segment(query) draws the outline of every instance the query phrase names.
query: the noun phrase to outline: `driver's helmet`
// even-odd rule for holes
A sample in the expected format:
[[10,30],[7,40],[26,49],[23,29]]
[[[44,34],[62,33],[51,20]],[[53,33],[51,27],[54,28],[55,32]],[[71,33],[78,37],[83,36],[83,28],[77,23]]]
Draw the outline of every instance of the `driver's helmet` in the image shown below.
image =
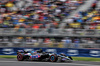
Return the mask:
[[31,54],[34,55],[38,52],[32,51],[31,50]]
[[31,51],[31,53],[34,53],[36,51]]

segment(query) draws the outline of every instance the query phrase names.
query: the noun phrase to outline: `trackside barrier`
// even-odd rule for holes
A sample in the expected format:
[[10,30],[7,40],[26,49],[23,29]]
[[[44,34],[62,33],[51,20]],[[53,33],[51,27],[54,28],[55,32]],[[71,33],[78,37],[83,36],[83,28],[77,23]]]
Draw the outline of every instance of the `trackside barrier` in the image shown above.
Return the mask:
[[0,48],[0,55],[17,55],[16,51],[17,53],[17,50],[24,50],[29,51],[36,50],[43,49],[43,51],[49,52],[53,52],[58,54],[63,53],[64,53],[69,56],[82,57],[95,57],[100,58],[100,49],[75,49],[61,48]]

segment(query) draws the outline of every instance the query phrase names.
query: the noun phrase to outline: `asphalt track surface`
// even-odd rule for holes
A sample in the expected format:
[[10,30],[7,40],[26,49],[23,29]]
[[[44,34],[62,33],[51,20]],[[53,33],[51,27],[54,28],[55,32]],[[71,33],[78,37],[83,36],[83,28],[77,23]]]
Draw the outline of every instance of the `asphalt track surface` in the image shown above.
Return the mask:
[[61,63],[63,62],[43,62],[29,61],[18,61],[15,59],[10,59],[0,58],[0,66],[100,66],[100,62],[94,62],[80,61],[74,61],[69,63],[67,62]]

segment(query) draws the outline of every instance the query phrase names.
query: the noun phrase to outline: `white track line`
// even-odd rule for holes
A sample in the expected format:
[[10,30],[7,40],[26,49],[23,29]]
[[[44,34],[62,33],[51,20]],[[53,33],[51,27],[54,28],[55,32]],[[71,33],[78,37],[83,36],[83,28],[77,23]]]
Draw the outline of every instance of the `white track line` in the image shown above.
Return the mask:
[[64,65],[62,64],[66,65],[64,64],[69,65],[74,65],[87,66],[100,66],[100,65],[95,65],[89,64],[85,64],[73,63],[59,63],[47,62],[28,62],[24,61],[26,62],[22,61],[0,61],[0,63],[10,63],[14,62],[17,63],[15,62],[21,63],[25,63],[23,64],[27,63],[31,63],[35,64],[33,63],[38,64],[57,64]]

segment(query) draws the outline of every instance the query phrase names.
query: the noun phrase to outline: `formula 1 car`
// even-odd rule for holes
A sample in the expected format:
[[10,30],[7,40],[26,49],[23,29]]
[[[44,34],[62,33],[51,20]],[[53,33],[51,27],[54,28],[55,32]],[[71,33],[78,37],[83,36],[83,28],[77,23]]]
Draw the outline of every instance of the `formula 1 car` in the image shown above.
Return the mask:
[[57,62],[58,60],[62,62],[68,61],[72,61],[73,59],[71,57],[67,56],[66,55],[62,53],[58,55],[58,54],[47,52],[43,52],[42,50],[34,51],[26,52],[28,51],[18,50],[17,55],[17,60],[20,61],[29,60],[33,60],[44,61],[42,60],[53,62]]

